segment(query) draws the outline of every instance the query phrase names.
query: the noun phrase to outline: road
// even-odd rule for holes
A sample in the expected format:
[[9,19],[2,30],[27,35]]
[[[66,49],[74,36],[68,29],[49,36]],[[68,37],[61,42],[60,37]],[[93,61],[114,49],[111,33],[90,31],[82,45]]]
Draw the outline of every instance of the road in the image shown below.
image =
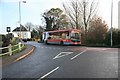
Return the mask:
[[117,78],[118,76],[118,49],[116,48],[97,48],[93,47],[77,46],[69,46],[51,45],[46,45],[42,43],[32,42],[28,42],[25,44],[30,44],[35,46],[36,48],[34,52],[35,53],[33,53],[27,57],[17,62],[4,67],[3,68],[3,78],[35,78],[38,80],[46,78]]

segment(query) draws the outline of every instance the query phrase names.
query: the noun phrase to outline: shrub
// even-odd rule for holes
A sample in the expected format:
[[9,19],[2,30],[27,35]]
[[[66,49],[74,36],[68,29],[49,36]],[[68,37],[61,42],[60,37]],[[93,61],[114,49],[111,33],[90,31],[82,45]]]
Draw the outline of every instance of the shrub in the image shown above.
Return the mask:
[[[120,30],[118,29],[113,29],[112,35],[113,45],[114,46],[120,45]],[[110,46],[111,42],[111,33],[110,30],[107,34],[106,32],[106,37],[104,42],[108,45]]]

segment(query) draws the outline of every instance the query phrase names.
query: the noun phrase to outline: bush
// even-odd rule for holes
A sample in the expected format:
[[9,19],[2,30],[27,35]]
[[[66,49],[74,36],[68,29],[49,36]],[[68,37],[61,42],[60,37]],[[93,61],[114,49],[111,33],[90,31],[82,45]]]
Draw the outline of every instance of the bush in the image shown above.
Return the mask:
[[[120,30],[118,29],[113,29],[112,38],[113,42],[113,46],[115,46],[120,45]],[[109,31],[106,35],[105,42],[104,40],[105,44],[106,44],[110,46],[111,42],[111,32]]]
[[18,44],[19,40],[18,38],[14,38],[11,40],[11,44],[14,45]]

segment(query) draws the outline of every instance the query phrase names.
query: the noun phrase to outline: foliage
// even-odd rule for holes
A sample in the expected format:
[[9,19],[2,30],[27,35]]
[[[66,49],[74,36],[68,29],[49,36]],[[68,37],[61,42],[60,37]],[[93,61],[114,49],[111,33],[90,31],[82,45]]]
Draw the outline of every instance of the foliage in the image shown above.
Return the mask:
[[[15,46],[12,46],[12,52],[13,50],[12,54],[16,54],[16,53],[20,52],[19,47],[19,45]],[[21,50],[24,50],[25,49],[25,45],[23,44],[21,44]]]
[[0,35],[0,46],[1,48],[3,43],[2,39],[2,35]]
[[10,37],[8,35],[4,35],[2,36],[2,40],[3,42],[2,47],[7,47],[10,43]]
[[[120,45],[120,30],[119,29],[115,29],[115,27],[112,31],[112,34],[113,46]],[[110,46],[111,42],[111,31],[109,30],[107,34],[106,32],[106,36],[105,43]]]
[[31,38],[35,38],[39,37],[39,35],[38,30],[37,32],[34,28],[31,33]]
[[47,13],[44,13],[43,17],[44,17],[46,24],[46,31],[51,30],[52,30],[52,26],[53,20],[54,18],[50,16],[47,16]]
[[93,18],[90,22],[90,26],[89,24],[90,27],[88,28],[87,37],[87,43],[90,44],[104,44],[105,36],[106,32],[107,34],[108,28],[108,27],[106,23],[104,22],[106,21],[102,21],[102,18],[97,17]]
[[37,38],[42,40],[41,36],[42,36],[43,31],[44,33],[44,28],[43,30],[42,26],[36,26],[36,29],[39,36],[38,37],[40,38]]
[[[67,14],[69,17],[70,22],[72,27],[75,28],[79,29],[80,25],[81,17],[80,12],[81,14],[80,10],[79,1],[71,1],[70,4],[64,3],[63,4],[64,9]],[[75,25],[75,26],[74,27],[74,25]]]
[[14,39],[13,37],[10,43],[13,45],[14,45],[18,44],[19,40],[19,39],[14,37]]
[[[10,34],[2,35],[2,44],[3,42],[2,47],[6,47],[10,45],[8,44],[12,44],[10,43],[14,44],[16,43],[12,42],[13,38],[13,34],[11,32]],[[6,49],[4,49],[3,48],[2,53],[8,52],[8,51],[7,47]]]
[[94,3],[94,0],[92,2],[89,0],[80,0],[82,1],[76,0],[72,0],[71,2],[67,4],[68,3],[63,3],[64,10],[65,10],[70,19],[71,20],[73,21],[70,21],[72,25],[76,25],[74,27],[78,29],[80,29],[84,27],[85,31],[86,34],[89,23],[90,20],[95,14],[97,6],[98,5]]
[[56,30],[64,27],[65,26],[67,26],[68,22],[67,21],[67,17],[64,13],[63,15],[63,11],[59,8],[51,8],[49,11],[45,12],[44,11],[43,17],[46,23],[46,31],[52,30]]
[[[35,25],[30,22],[27,22],[25,25],[26,29],[30,31],[31,31],[31,39],[27,39],[27,41],[32,41],[32,38],[41,38],[39,37],[43,34],[41,33],[45,30],[41,27],[43,26],[37,25]],[[23,40],[26,41],[26,39]]]

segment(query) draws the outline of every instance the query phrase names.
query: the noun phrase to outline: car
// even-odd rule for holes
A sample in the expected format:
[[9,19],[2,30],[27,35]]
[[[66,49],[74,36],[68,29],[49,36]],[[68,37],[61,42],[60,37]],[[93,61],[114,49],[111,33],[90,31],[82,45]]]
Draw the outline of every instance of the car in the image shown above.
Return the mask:
[[27,42],[27,39],[21,39],[25,42]]

